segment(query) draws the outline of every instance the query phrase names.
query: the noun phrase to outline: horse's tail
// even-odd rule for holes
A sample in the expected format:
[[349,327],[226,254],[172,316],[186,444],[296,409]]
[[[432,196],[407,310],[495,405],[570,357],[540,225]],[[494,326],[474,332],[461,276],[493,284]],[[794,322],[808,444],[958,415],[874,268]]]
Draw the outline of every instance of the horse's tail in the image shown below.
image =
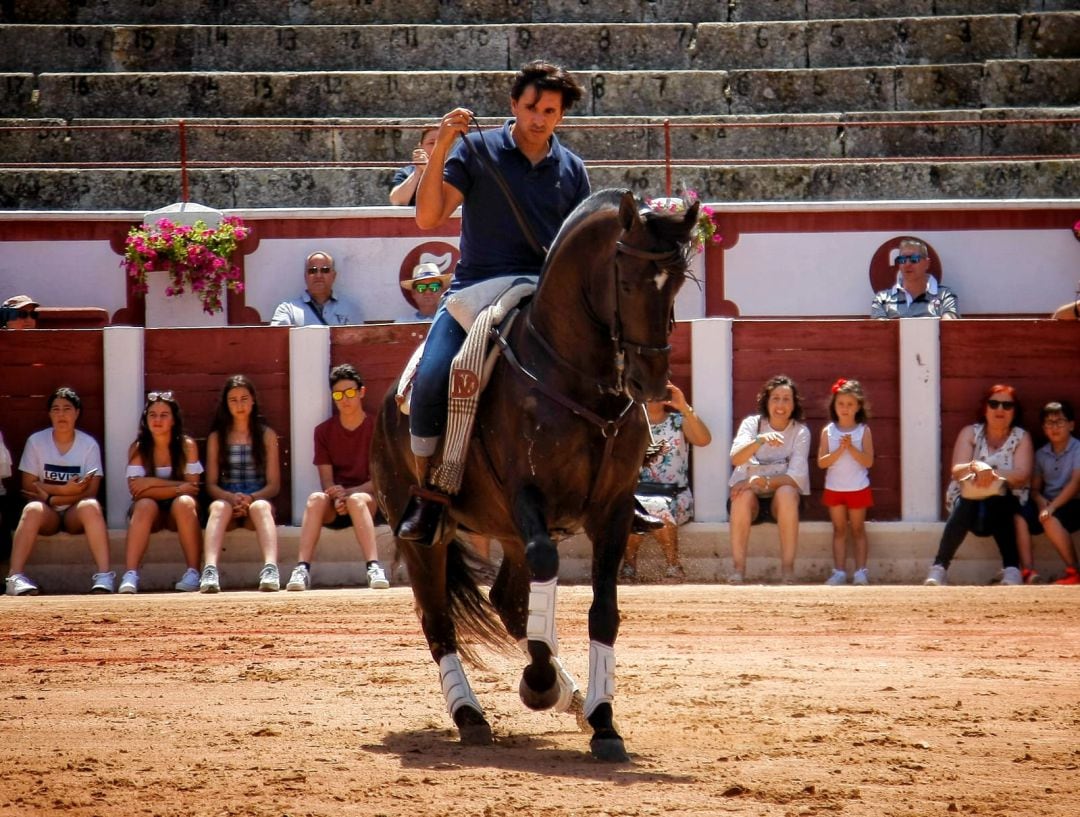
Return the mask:
[[486,666],[474,649],[474,645],[483,645],[500,652],[509,652],[513,644],[487,595],[480,587],[477,581],[478,562],[471,558],[463,544],[455,538],[447,545],[446,564],[446,581],[448,613],[455,626],[458,639],[458,653],[463,660],[477,668]]

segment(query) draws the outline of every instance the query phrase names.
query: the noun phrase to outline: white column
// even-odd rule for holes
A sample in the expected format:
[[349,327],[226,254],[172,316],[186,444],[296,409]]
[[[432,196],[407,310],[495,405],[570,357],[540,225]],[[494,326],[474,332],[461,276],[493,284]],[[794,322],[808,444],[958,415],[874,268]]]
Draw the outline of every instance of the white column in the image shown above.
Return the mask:
[[927,318],[900,319],[899,337],[900,371],[900,421],[902,516],[903,522],[937,521],[942,501],[940,488],[941,414],[940,324],[938,320]]
[[705,522],[723,522],[728,520],[726,505],[728,493],[727,485],[731,470],[729,453],[733,434],[733,321],[728,318],[706,318],[691,322],[693,390],[692,407],[713,433],[710,446],[693,449],[693,489],[695,501],[695,520]]
[[144,399],[144,329],[140,327],[109,326],[104,329],[103,340],[104,366],[104,413],[106,433],[103,452],[107,509],[107,523],[110,530],[127,528],[127,511],[131,501],[125,476],[130,444],[137,436]]
[[330,366],[330,328],[322,325],[294,328],[289,329],[291,442],[292,474],[292,525],[300,526],[307,498],[310,493],[320,489],[316,468],[312,463],[314,452],[313,435],[314,427],[328,417],[332,410],[327,378]]

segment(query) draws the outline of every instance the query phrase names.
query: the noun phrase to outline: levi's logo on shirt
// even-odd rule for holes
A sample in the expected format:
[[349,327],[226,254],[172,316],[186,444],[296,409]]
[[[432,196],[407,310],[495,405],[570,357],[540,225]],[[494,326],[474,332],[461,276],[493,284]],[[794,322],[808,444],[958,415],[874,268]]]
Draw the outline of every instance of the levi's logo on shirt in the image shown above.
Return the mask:
[[81,472],[80,466],[76,465],[55,465],[46,463],[43,467],[44,482],[50,484],[64,484],[79,477]]

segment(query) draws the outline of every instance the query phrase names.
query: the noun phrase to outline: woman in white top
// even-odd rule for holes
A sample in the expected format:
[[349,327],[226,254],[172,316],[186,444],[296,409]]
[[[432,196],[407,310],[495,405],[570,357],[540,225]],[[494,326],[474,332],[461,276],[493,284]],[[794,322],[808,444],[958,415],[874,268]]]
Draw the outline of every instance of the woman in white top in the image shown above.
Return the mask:
[[1031,436],[1020,426],[1020,409],[1013,386],[998,384],[989,389],[980,405],[981,422],[962,428],[954,445],[951,473],[952,480],[946,493],[946,504],[949,515],[942,533],[938,552],[924,585],[947,585],[947,570],[958,549],[968,534],[994,537],[1002,557],[1003,569],[1001,584],[1018,585],[1022,583],[1015,519],[1027,497],[1034,456]]
[[92,578],[91,593],[112,593],[114,588],[114,574],[109,571],[109,551],[108,532],[101,505],[96,498],[103,474],[99,445],[91,436],[75,428],[81,412],[81,399],[74,389],[62,386],[49,395],[48,406],[51,427],[32,434],[28,439],[20,461],[22,495],[27,501],[14,535],[6,587],[6,594],[16,596],[38,594],[38,586],[22,573],[38,536],[47,536],[62,531],[74,534],[84,533],[97,569]]
[[750,528],[756,522],[774,520],[778,524],[781,547],[781,578],[786,583],[793,583],[801,497],[810,493],[808,459],[811,438],[809,428],[802,422],[803,411],[796,384],[786,375],[777,375],[766,382],[757,397],[758,413],[744,418],[732,444],[730,456],[734,470],[731,478],[729,503],[733,566],[728,583],[739,584],[744,580]]
[[148,546],[150,534],[165,527],[177,532],[188,570],[174,586],[179,591],[193,592],[199,590],[199,565],[202,543],[197,501],[200,477],[203,471],[195,441],[184,433],[181,409],[171,390],[148,393],[141,419],[138,437],[131,445],[126,476],[133,503],[130,509],[126,543],[125,570],[119,589],[119,593],[137,593],[140,567]]

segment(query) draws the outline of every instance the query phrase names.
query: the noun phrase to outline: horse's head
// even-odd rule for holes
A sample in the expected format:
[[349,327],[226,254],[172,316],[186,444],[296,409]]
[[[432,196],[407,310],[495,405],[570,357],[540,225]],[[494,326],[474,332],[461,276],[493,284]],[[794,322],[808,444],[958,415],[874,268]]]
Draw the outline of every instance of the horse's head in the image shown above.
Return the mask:
[[620,234],[615,245],[614,277],[612,291],[607,300],[613,315],[610,326],[616,349],[619,387],[635,400],[661,399],[665,394],[669,375],[669,337],[674,321],[674,300],[685,280],[690,258],[691,235],[697,221],[699,205],[696,201],[682,213],[659,212],[640,205],[631,192],[624,191],[619,206]]

